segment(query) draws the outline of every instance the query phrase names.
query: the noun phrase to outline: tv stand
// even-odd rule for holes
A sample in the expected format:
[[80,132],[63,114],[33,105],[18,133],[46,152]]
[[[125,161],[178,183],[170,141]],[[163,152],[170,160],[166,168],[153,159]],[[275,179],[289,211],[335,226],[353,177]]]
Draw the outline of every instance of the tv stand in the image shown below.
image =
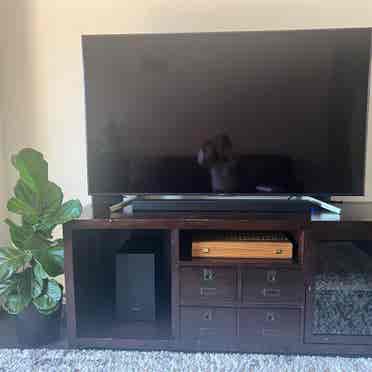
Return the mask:
[[127,213],[166,212],[193,212],[197,211],[210,212],[226,212],[233,211],[237,212],[268,213],[308,213],[315,208],[320,208],[332,213],[340,214],[342,209],[327,202],[308,196],[232,196],[213,196],[197,195],[193,196],[179,195],[150,195],[148,196],[123,196],[123,201],[110,207],[111,211],[114,212],[125,208]]
[[[105,216],[86,208],[81,218],[64,225],[68,339],[71,347],[94,348],[115,348],[149,350],[246,352],[345,355],[372,355],[372,318],[369,304],[372,300],[372,203],[344,203],[342,212],[338,220],[328,220],[328,214],[319,210],[310,214],[284,213],[263,214],[238,212],[193,212],[128,214],[120,212]],[[160,241],[161,269],[165,274],[162,281],[161,310],[152,322],[127,321],[115,317],[115,298],[118,285],[125,291],[126,284],[115,282],[115,256],[126,241],[135,238]],[[203,231],[258,231],[285,232],[294,243],[293,259],[232,259],[194,258],[191,253],[191,234]]]

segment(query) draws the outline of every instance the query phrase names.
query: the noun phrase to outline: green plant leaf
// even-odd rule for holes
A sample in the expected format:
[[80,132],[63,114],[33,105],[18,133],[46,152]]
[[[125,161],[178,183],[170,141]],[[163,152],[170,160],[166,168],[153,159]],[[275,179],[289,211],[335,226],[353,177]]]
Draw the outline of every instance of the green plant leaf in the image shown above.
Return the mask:
[[36,262],[34,263],[33,270],[32,286],[31,290],[33,299],[39,297],[42,293],[44,287],[44,283],[47,278],[48,280],[48,274],[45,272],[40,263]]
[[12,276],[6,280],[0,281],[0,298],[9,294],[13,291],[16,290],[17,280],[16,282],[15,276]]
[[22,200],[15,197],[11,197],[13,198],[10,198],[7,204],[7,208],[9,211],[19,215],[28,216],[28,218],[32,219],[32,220],[34,224],[37,220],[38,215],[38,211],[28,204]]
[[32,299],[34,299],[38,297],[42,294],[42,288],[39,283],[34,280],[33,280],[31,284],[31,293]]
[[40,199],[39,194],[35,192],[21,179],[19,179],[16,184],[14,191],[16,198],[22,201],[38,211],[40,210]]
[[33,278],[32,282],[31,283],[31,295],[33,299],[37,298],[38,297],[42,294],[43,287],[43,283],[40,284],[36,279],[37,278]]
[[15,293],[6,297],[6,298],[3,304],[3,307],[5,311],[12,315],[17,315],[22,312],[25,308],[26,307],[23,300],[21,295],[16,293]]
[[42,213],[45,214],[49,214],[54,213],[61,208],[62,203],[63,199],[63,194],[61,189],[59,186],[52,182],[48,182],[47,187],[46,187],[42,196]]
[[47,221],[48,225],[54,225],[63,224],[75,218],[81,217],[80,216],[82,212],[82,206],[79,200],[70,200],[62,205],[60,209],[55,213],[53,215],[49,216]]
[[25,243],[31,236],[34,233],[30,225],[25,225],[19,226],[9,219],[6,219],[5,222],[9,227],[11,239],[15,246],[21,249],[25,249]]
[[27,226],[31,227],[34,231],[35,229],[34,225],[38,223],[38,217],[34,216],[27,216],[23,215],[22,218],[22,225]]
[[48,310],[42,310],[38,309],[39,312],[43,315],[48,316],[52,314],[53,313],[58,310],[61,305],[61,302],[59,302],[55,307]]
[[39,234],[34,234],[27,242],[25,246],[27,250],[29,250],[36,261],[41,265],[43,269],[49,276],[54,277],[62,274],[64,267],[64,249],[63,245],[56,244],[45,239]]
[[30,303],[32,298],[31,295],[31,282],[32,272],[30,268],[29,268],[24,271],[20,273],[15,274],[12,279],[13,283],[11,289],[7,294],[3,296],[4,300],[3,307],[9,314],[16,315],[23,311]]
[[34,231],[41,234],[44,238],[48,239],[52,239],[53,235],[52,235],[54,228],[58,225],[45,223],[44,222],[40,222],[33,225],[33,227]]
[[46,289],[43,294],[38,297],[33,299],[33,303],[40,312],[47,312],[54,311],[57,309],[62,297],[62,291],[61,287],[55,280],[51,279],[46,283]]
[[45,185],[42,189],[35,193],[21,178],[17,183],[14,192],[17,199],[24,203],[33,208],[36,215],[47,214],[55,213],[62,205],[63,198],[63,194],[61,188],[53,182],[47,181]]
[[52,182],[48,182],[48,185],[44,192],[42,196],[42,202],[41,213],[39,221],[33,224],[33,228],[37,231],[43,234],[48,239],[52,238],[52,233],[57,224],[49,222],[51,216],[55,214],[60,210],[62,205],[63,195],[61,188]]
[[57,244],[49,247],[48,252],[48,264],[46,270],[49,274],[50,276],[54,277],[63,274],[64,270],[64,246],[59,244]]
[[12,163],[14,167],[19,171],[19,175],[22,180],[33,192],[37,193],[41,193],[47,185],[48,179],[48,164],[45,160],[42,154],[34,149],[27,148],[22,150],[17,154],[12,156]]
[[43,281],[44,280],[48,278],[48,274],[45,271],[40,263],[36,262],[34,266],[33,267],[33,272],[35,277],[38,282],[42,285]]
[[11,274],[12,275],[31,261],[32,257],[31,253],[20,249],[15,246],[0,248],[0,281],[2,281],[10,278]]

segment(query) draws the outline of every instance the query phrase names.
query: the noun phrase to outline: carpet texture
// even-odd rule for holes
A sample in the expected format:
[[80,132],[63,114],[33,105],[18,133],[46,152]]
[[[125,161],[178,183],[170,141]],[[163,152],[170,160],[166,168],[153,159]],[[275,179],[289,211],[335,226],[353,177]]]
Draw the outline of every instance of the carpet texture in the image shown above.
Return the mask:
[[186,353],[156,352],[100,351],[76,350],[27,350],[5,349],[0,351],[0,372],[22,371],[59,372],[65,371],[82,372],[88,371],[101,372],[118,371],[137,372],[277,372],[372,372],[372,359],[364,358],[354,358],[299,356],[261,355],[251,354],[224,354],[200,353],[190,354]]

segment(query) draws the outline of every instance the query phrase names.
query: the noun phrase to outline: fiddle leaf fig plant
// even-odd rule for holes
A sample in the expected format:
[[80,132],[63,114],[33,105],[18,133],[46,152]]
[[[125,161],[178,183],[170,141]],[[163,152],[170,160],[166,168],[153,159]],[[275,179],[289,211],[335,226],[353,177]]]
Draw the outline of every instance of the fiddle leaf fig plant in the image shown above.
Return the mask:
[[14,196],[8,201],[7,206],[9,211],[21,216],[21,223],[18,224],[9,219],[4,220],[9,228],[11,242],[9,247],[0,248],[0,304],[4,310],[11,314],[17,315],[30,306],[34,305],[41,314],[48,315],[57,310],[61,304],[63,288],[54,278],[64,273],[64,247],[63,240],[53,238],[53,231],[58,225],[63,224],[81,215],[82,207],[79,200],[71,200],[63,203],[63,194],[60,187],[48,179],[48,164],[41,153],[33,149],[26,148],[22,150],[11,158],[12,163],[20,175],[14,189]]

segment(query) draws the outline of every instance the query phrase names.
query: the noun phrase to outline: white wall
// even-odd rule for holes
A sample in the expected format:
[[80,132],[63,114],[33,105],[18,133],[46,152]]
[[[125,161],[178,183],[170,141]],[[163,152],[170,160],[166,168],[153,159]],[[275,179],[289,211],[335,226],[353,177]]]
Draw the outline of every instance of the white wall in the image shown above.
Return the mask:
[[[66,197],[79,197],[83,203],[88,203],[87,186],[83,76],[82,65],[81,34],[137,33],[144,32],[178,32],[308,28],[372,26],[372,0],[216,0],[212,1],[200,0],[138,0],[134,1],[108,0],[1,0],[2,6],[8,7],[1,17],[6,18],[7,42],[2,71],[5,78],[2,89],[6,94],[3,104],[5,131],[5,157],[25,146],[32,146],[44,152],[49,162],[51,178],[64,187]],[[372,151],[370,151],[367,169],[367,194],[372,200]],[[9,187],[8,194],[15,179],[14,171],[8,166]],[[372,149],[372,136],[369,137],[369,148]],[[4,193],[0,188],[0,196]]]
[[[5,169],[5,163],[4,154],[5,156],[4,147],[3,124],[1,113],[1,105],[0,108],[0,246],[4,245],[7,241],[7,231],[6,224],[2,223],[6,215],[6,208],[7,186],[7,179]],[[1,100],[1,94],[0,97]],[[1,51],[1,46],[0,49]]]
[[8,193],[8,178],[6,174],[5,147],[5,133],[4,128],[5,122],[4,118],[5,114],[5,110],[4,103],[5,99],[4,68],[5,63],[4,56],[5,55],[6,29],[5,16],[6,16],[4,4],[2,2],[0,5],[0,246],[7,244],[7,229],[3,221],[6,216],[6,201]]

